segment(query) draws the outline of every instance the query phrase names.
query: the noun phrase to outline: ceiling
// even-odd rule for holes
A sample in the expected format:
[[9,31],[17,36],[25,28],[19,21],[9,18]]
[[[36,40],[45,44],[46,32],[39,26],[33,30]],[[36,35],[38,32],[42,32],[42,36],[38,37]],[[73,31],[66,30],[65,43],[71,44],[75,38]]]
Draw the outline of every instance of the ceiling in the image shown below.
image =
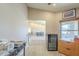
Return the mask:
[[55,12],[57,12],[67,10],[74,8],[78,8],[79,7],[79,3],[56,3],[55,7],[54,5],[53,7],[53,3],[50,5],[47,4],[49,3],[27,3],[27,6],[33,8],[44,10]]

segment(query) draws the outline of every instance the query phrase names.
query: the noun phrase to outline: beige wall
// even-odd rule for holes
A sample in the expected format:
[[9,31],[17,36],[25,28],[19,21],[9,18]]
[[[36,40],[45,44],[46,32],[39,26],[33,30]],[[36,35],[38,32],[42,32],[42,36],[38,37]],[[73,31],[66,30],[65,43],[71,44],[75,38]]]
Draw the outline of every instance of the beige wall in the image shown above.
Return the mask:
[[55,16],[54,13],[47,11],[45,11],[37,9],[30,8],[28,9],[29,15],[29,20],[46,20],[46,26],[47,34],[50,33],[57,33],[58,31],[57,32],[57,27],[55,26],[57,26],[56,22],[58,21],[55,20]]
[[[29,20],[46,20],[46,25],[47,23],[46,28],[47,35],[48,34],[52,33],[55,34],[61,34],[59,33],[60,29],[60,25],[59,21],[62,20],[62,12],[53,13],[53,12],[46,11],[32,8],[30,8],[28,9],[29,15],[28,13],[29,17]],[[57,36],[60,37],[60,35]]]
[[[33,9],[33,8],[30,8],[28,9],[29,20],[46,20],[46,32],[47,32],[47,34],[53,33],[53,34],[59,34],[59,26],[61,26],[59,25],[60,23],[59,22],[60,20],[62,20],[62,12],[54,13],[53,12],[49,12],[49,11],[43,11],[43,10],[39,10],[39,9]],[[43,41],[40,41],[41,43],[40,46],[46,47],[45,49],[47,49],[47,36],[46,36],[46,41],[43,42]],[[59,38],[59,35],[58,35]],[[39,42],[39,41],[36,41]],[[45,42],[45,43],[44,42]],[[43,43],[44,43],[44,44]]]
[[[62,20],[62,12],[57,12],[55,13],[47,11],[37,9],[31,8],[28,9],[29,11],[28,10],[29,14],[29,20],[46,20],[46,25],[47,23],[46,28],[47,34],[50,33],[55,33],[53,34],[57,33],[55,34],[60,34],[60,20]],[[79,8],[76,8],[77,12],[76,10],[77,14],[76,14],[78,18],[79,16]],[[59,36],[60,38],[60,35]]]
[[13,40],[25,40],[26,39],[27,27],[26,20],[28,20],[28,16],[27,12],[28,14],[27,6],[24,4],[19,4],[17,3],[13,4],[9,4],[5,3],[7,4],[0,4],[0,39],[4,39]]
[[58,39],[60,39],[60,20],[62,20],[62,12],[59,12],[55,13],[55,18],[56,22],[55,20],[56,23],[55,23],[57,34],[58,32]]
[[[28,11],[29,9],[28,13],[29,11],[29,20],[46,20],[47,22],[47,27],[46,25],[47,30],[47,34],[50,33],[55,33],[53,34],[57,33],[58,35],[58,39],[60,39],[60,22],[58,21],[62,20],[62,12],[52,13],[54,12],[45,11],[37,9],[29,8]],[[40,47],[46,47],[48,46],[44,46],[48,44],[42,44],[45,42],[41,41],[39,41],[41,42]],[[79,9],[77,9],[77,14],[76,14],[78,18],[79,16]],[[46,41],[45,43],[47,43],[47,38]],[[44,49],[46,50],[47,48]],[[38,42],[37,40],[36,42]],[[47,37],[47,36],[46,35],[46,37]],[[34,43],[35,43],[35,42],[34,41]]]

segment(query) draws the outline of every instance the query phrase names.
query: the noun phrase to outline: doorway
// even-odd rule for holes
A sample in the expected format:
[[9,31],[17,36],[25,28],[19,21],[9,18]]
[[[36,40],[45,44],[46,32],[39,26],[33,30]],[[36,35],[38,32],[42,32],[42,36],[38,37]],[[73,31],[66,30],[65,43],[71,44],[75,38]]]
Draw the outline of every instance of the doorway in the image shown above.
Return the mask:
[[46,40],[47,42],[46,37],[46,21],[42,20],[29,20],[28,23],[29,24],[28,27],[28,50],[27,48],[28,52],[28,55],[34,56],[32,55],[39,55],[37,56],[41,55],[43,55],[47,52],[43,52],[48,49],[47,48]]

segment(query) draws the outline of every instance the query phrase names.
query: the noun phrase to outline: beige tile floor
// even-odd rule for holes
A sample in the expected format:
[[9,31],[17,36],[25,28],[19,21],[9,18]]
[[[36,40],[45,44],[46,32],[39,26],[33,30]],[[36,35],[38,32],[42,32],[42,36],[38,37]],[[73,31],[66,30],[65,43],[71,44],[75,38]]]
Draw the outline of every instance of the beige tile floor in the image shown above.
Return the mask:
[[[46,46],[47,46],[46,40],[41,40],[38,38],[40,37],[36,38],[38,37],[32,36],[30,39],[30,40],[27,45],[30,47],[26,47],[26,56],[65,56],[63,54],[59,53],[57,52],[59,51],[48,51]],[[36,40],[38,39],[40,40]],[[42,39],[43,39],[43,38],[42,37]]]
[[59,51],[48,51],[46,48],[42,47],[39,48],[39,46],[30,46],[26,48],[26,56],[66,56],[60,53],[57,52]]

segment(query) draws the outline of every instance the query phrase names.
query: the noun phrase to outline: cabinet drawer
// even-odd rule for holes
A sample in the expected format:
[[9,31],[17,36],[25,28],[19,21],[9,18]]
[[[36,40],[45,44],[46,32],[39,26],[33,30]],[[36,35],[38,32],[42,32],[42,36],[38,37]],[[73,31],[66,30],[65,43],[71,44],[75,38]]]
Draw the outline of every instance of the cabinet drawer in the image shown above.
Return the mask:
[[78,56],[79,56],[79,44],[76,44],[75,49],[75,55]]
[[59,50],[59,52],[64,54],[65,55],[70,56],[74,55],[74,52],[72,48],[64,47],[63,48]]
[[59,42],[59,52],[64,54],[67,55],[71,55],[71,56],[75,54],[74,52],[75,48],[74,46],[75,46],[73,42],[60,41]]
[[68,43],[70,44],[68,44],[67,42],[64,46],[65,48],[74,49],[75,45],[73,44]]
[[64,54],[69,55],[73,55],[73,49],[71,48],[66,47],[65,49],[64,47]]

